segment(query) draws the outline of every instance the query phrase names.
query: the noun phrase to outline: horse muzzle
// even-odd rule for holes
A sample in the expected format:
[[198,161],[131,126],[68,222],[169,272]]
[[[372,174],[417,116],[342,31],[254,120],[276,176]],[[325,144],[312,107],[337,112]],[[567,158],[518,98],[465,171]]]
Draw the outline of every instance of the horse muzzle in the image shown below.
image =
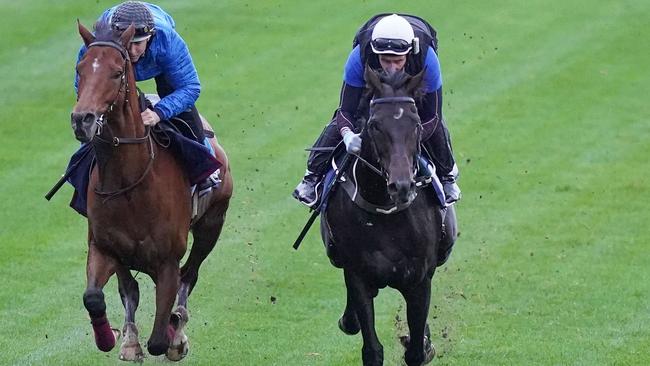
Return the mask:
[[414,180],[401,180],[397,181],[389,182],[387,186],[387,191],[394,203],[398,204],[407,204],[411,202],[415,199],[416,195],[416,186]]
[[75,138],[82,143],[86,143],[91,141],[96,133],[98,126],[97,122],[99,118],[95,113],[91,112],[73,112],[71,115],[71,125],[75,135]]

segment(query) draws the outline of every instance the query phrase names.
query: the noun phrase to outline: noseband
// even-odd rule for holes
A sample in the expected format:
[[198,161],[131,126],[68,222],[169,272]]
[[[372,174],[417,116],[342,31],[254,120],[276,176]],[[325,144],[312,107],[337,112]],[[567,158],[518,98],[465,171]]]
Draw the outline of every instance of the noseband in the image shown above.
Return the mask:
[[[152,168],[155,155],[152,139],[150,133],[151,129],[146,125],[146,136],[133,138],[122,138],[114,136],[111,140],[103,139],[100,135],[104,126],[104,112],[94,121],[99,126],[95,138],[102,143],[117,147],[122,144],[140,144],[149,141],[149,160],[147,166],[141,176],[132,184],[124,188],[113,191],[99,191],[96,187],[95,193],[101,196],[105,196],[104,201],[105,202],[121,194],[129,191],[141,183]],[[128,52],[121,44],[113,41],[94,41],[86,48],[97,47],[110,47],[119,51],[123,59],[124,65],[119,88],[115,97],[107,109],[107,113],[112,112],[117,102],[123,87],[124,89],[124,98],[128,103],[129,87],[126,78],[127,72],[127,68],[130,64],[130,60]]]
[[389,97],[379,98],[371,100],[370,105],[371,109],[374,105],[379,104],[400,103],[410,103],[414,105],[415,105],[415,100],[413,99],[414,98],[401,96],[402,97]]

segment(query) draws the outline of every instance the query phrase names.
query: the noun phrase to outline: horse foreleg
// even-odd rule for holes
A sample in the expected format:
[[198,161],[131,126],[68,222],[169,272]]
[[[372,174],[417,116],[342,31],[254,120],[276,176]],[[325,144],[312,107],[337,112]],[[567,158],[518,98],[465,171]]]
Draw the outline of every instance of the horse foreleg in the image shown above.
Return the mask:
[[341,331],[348,335],[353,335],[357,334],[360,330],[360,326],[355,307],[350,291],[346,291],[347,293],[347,300],[345,309],[343,313],[338,322],[338,325]]
[[120,360],[133,361],[139,362],[143,360],[144,356],[141,346],[138,339],[138,330],[135,323],[135,313],[139,304],[139,287],[137,282],[127,267],[120,266],[117,271],[120,295],[125,311],[125,323],[122,331],[123,335],[123,341],[120,348]]
[[348,295],[354,304],[363,337],[362,358],[364,366],[379,366],[383,364],[383,348],[377,336],[374,323],[374,298],[377,294],[378,290],[369,288],[362,278],[348,270],[344,268],[345,281]]
[[102,289],[108,281],[110,277],[115,271],[116,264],[114,259],[100,252],[91,239],[89,243],[87,261],[86,275],[87,277],[87,286],[83,296],[84,305],[88,312],[91,319],[96,345],[100,351],[109,352],[115,345],[117,336],[111,327],[106,314],[106,305]]
[[150,354],[155,355],[160,355],[166,352],[170,343],[174,338],[174,331],[169,322],[171,311],[179,286],[179,267],[177,262],[173,263],[168,263],[161,266],[155,276],[156,292],[156,314],[153,329],[150,337],[147,343],[147,348]]
[[404,357],[405,361],[408,366],[419,366],[427,363],[431,361],[435,355],[435,351],[431,343],[427,322],[430,303],[431,285],[431,279],[427,276],[418,286],[402,292],[407,304],[407,318],[409,329],[409,336]]

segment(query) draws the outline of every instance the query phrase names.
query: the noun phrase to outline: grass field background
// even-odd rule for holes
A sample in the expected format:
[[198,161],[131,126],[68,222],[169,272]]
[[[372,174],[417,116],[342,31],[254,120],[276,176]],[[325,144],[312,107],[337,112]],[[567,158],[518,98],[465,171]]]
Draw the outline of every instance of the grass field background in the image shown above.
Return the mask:
[[[444,111],[454,142],[464,197],[458,206],[461,234],[450,261],[435,274],[430,321],[440,365],[650,365],[650,333],[649,182],[650,130],[648,101],[650,78],[649,4],[646,0],[598,1],[365,1],[361,2],[225,1],[159,1],[174,17],[191,50],[204,88],[197,107],[211,121],[232,162],[236,190],[218,248],[204,264],[196,290],[190,300],[190,354],[183,364],[196,365],[360,365],[361,338],[344,336],[335,325],[346,301],[341,271],[330,266],[315,229],[296,253],[290,246],[307,218],[307,211],[289,196],[304,170],[306,152],[337,105],[343,65],[357,27],[376,12],[411,12],[427,18],[438,30],[445,91]],[[49,204],[42,197],[58,178],[77,145],[68,118],[75,100],[71,80],[80,39],[76,30],[76,18],[89,26],[112,1],[0,1],[2,44],[0,48],[0,244],[4,255],[0,256],[0,364],[94,365],[119,363],[117,350],[104,354],[95,349],[91,328],[81,298],[85,287],[86,223],[67,206],[72,189],[66,185]],[[396,338],[404,327],[395,320],[403,316],[402,300],[395,291],[385,289],[376,300],[377,330],[385,347],[386,365],[399,365],[403,352]],[[140,273],[141,305],[137,315],[143,345],[151,329],[153,313],[153,284]],[[113,326],[121,326],[123,314],[114,278],[105,289]],[[148,356],[144,363],[166,363],[164,359]]]

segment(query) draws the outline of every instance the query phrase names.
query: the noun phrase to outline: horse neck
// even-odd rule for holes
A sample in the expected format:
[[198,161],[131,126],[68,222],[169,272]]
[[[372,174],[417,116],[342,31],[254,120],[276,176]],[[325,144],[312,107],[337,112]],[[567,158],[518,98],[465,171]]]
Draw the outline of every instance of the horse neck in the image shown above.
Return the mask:
[[[103,190],[110,190],[124,185],[124,181],[132,181],[140,176],[149,162],[151,153],[150,141],[134,144],[122,144],[118,146],[97,141],[94,146],[96,153],[101,184]],[[127,63],[127,95],[125,99],[118,98],[112,111],[106,116],[106,126],[102,135],[104,140],[112,141],[115,136],[120,139],[129,138],[140,138],[146,135],[146,130],[140,113],[132,64]],[[157,148],[154,143],[153,149]]]
[[117,101],[123,105],[118,104],[114,110],[114,122],[112,127],[114,136],[133,138],[141,137],[145,135],[145,127],[143,123],[140,111],[133,65],[127,61],[127,70],[126,74],[127,78],[127,98]]

